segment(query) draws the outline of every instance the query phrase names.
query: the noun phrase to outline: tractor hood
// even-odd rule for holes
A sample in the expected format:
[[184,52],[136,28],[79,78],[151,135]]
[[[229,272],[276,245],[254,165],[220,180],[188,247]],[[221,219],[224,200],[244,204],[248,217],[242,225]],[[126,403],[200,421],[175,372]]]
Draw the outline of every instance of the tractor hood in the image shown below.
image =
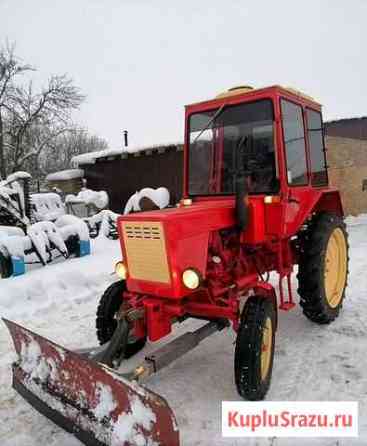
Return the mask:
[[234,200],[213,200],[194,203],[189,206],[153,211],[136,213],[120,217],[118,221],[118,227],[123,255],[128,271],[127,285],[129,291],[176,299],[181,298],[193,292],[182,284],[182,273],[188,268],[195,268],[205,279],[209,234],[211,232],[235,225]]

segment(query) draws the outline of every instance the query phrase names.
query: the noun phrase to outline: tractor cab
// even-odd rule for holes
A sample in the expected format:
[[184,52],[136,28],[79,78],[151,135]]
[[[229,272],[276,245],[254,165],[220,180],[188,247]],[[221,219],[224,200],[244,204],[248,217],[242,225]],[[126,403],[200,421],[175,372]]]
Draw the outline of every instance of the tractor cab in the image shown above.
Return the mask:
[[190,198],[194,201],[226,199],[232,200],[238,193],[238,185],[242,184],[254,218],[248,222],[250,226],[264,218],[264,232],[249,227],[247,239],[256,243],[285,234],[291,236],[296,232],[304,219],[318,203],[326,187],[332,193],[328,185],[321,107],[314,99],[295,90],[278,86],[256,89],[246,86],[231,89],[212,100],[186,106],[186,121],[185,198]]

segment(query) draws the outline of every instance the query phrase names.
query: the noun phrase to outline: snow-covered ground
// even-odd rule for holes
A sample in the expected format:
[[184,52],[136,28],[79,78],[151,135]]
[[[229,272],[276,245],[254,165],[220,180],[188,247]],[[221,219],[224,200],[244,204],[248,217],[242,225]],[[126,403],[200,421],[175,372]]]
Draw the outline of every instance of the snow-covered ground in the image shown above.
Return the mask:
[[[348,219],[351,251],[349,285],[343,311],[338,319],[329,326],[317,326],[303,317],[299,307],[288,313],[281,312],[276,347],[272,384],[267,400],[359,400],[359,439],[242,439],[222,439],[221,434],[221,400],[239,400],[235,389],[233,371],[234,336],[230,330],[213,335],[191,352],[149,381],[149,387],[166,398],[177,415],[181,436],[181,444],[185,446],[228,445],[270,446],[313,445],[332,446],[367,445],[367,256],[367,216]],[[0,281],[0,315],[14,320],[68,347],[75,348],[95,344],[94,319],[97,302],[104,289],[117,278],[112,273],[114,263],[120,258],[119,242],[100,238],[92,241],[93,254],[84,258],[61,261],[43,268],[34,268],[24,276]],[[63,431],[32,409],[11,387],[11,363],[14,358],[10,336],[1,322],[0,332],[0,446],[35,446],[41,444],[52,446],[76,446],[81,444],[76,439]],[[157,345],[148,344],[145,350],[127,363],[130,368]],[[198,322],[187,321],[175,330],[176,335],[197,326]],[[295,291],[298,284],[294,281]]]

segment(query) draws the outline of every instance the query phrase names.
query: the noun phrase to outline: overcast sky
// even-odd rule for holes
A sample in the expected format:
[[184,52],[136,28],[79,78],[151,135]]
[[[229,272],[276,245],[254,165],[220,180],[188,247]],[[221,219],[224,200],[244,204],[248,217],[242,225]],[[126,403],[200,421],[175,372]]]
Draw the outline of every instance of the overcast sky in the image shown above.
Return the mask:
[[183,140],[184,104],[209,98],[234,85],[247,84],[257,87],[273,84],[291,85],[317,98],[324,106],[324,115],[327,119],[367,115],[367,58],[366,54],[367,32],[367,0],[283,0],[276,1],[254,0],[184,0],[180,1],[108,0],[64,0],[60,1],[34,0],[0,0],[0,40],[16,41],[18,54],[23,60],[36,66],[38,82],[45,81],[50,74],[69,73],[88,98],[74,118],[91,131],[107,139],[111,149],[121,145],[123,129],[128,129],[131,146]]

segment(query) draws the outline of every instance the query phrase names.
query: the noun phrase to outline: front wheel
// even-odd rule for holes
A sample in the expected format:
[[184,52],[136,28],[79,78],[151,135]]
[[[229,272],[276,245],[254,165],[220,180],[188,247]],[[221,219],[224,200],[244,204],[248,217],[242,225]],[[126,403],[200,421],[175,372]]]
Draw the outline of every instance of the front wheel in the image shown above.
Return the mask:
[[[112,337],[117,326],[116,316],[123,302],[123,292],[126,291],[126,282],[122,280],[117,282],[116,282],[109,286],[101,297],[97,310],[96,317],[96,323],[97,337],[101,345],[109,341]],[[127,359],[135,354],[145,346],[146,341],[146,337],[137,339],[131,334],[129,335],[124,356]]]
[[242,312],[240,325],[236,342],[234,366],[235,372],[235,380],[238,393],[244,398],[250,400],[260,400],[264,398],[270,386],[272,372],[274,353],[275,331],[275,310],[273,302],[268,298],[261,296],[251,296],[247,301]]

